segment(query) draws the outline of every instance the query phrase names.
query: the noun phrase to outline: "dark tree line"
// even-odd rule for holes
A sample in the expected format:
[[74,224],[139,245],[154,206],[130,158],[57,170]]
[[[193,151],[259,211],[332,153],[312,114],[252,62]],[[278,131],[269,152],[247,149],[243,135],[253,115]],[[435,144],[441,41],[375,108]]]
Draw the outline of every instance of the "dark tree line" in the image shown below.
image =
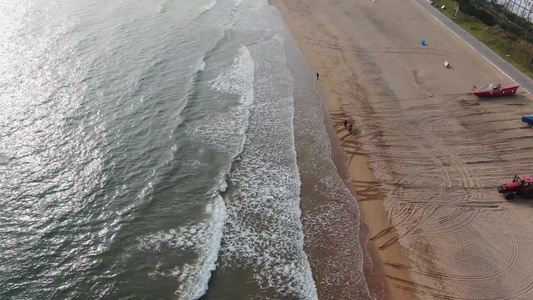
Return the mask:
[[488,26],[492,26],[497,24],[497,21],[495,17],[485,9],[484,5],[484,1],[476,1],[475,5],[469,0],[458,0],[459,5],[459,9],[464,13],[471,16],[478,18],[482,22]]
[[533,42],[533,36],[529,38],[528,33],[531,28],[531,23],[527,17],[528,16],[520,16],[512,12],[510,6],[499,5],[495,3],[484,0],[458,0],[459,10],[468,15],[475,17],[488,26],[498,25],[498,27],[508,32],[517,36],[524,36],[524,39],[529,42]]

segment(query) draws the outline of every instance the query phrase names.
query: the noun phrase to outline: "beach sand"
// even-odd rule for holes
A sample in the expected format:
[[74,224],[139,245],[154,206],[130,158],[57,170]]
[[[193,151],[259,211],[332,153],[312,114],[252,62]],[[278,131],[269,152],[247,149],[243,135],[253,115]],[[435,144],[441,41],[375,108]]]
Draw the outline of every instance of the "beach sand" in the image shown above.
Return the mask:
[[[499,184],[511,181],[514,174],[533,174],[533,130],[520,121],[521,115],[533,113],[532,97],[522,90],[510,98],[479,99],[469,93],[473,84],[480,85],[489,81],[506,83],[511,80],[411,0],[380,1],[342,0],[331,1],[308,0],[271,0],[285,20],[310,66],[321,75],[316,84],[321,90],[342,148],[349,158],[348,171],[363,218],[368,225],[368,247],[374,262],[374,272],[385,280],[385,296],[373,293],[374,297],[390,299],[533,299],[533,201],[524,200],[507,201],[496,191]],[[339,295],[342,284],[324,286],[319,279],[327,269],[311,262],[320,299],[347,299],[346,294]],[[370,289],[378,290],[380,282],[365,269]],[[351,133],[342,125],[345,120],[354,127]],[[451,68],[444,68],[444,60],[450,61]],[[421,39],[426,39],[426,46],[420,46]]]

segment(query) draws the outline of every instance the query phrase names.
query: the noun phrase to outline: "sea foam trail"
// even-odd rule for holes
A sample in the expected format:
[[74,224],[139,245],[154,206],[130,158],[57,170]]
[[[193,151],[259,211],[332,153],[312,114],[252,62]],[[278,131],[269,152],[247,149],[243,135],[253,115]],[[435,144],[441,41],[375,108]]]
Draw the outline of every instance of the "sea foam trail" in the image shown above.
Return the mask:
[[[372,262],[363,250],[366,246],[360,244],[360,214],[358,205],[340,174],[346,176],[345,169],[338,170],[332,159],[333,155],[339,155],[342,150],[332,145],[326,128],[330,127],[336,140],[336,136],[331,123],[325,122],[323,107],[323,103],[314,86],[313,70],[306,63],[293,38],[289,37],[285,40],[288,67],[295,79],[294,98],[295,119],[294,121],[299,170],[302,178],[307,178],[302,183],[301,199],[303,210],[301,219],[305,235],[305,249],[308,254],[316,285],[320,287],[319,299],[380,299],[379,291],[371,296],[366,280],[362,262]],[[328,253],[327,257],[321,253]]]
[[[275,291],[278,297],[294,297],[300,299],[317,299],[316,290],[307,258],[303,250],[303,235],[300,221],[299,196],[300,185],[293,134],[293,118],[292,79],[285,66],[282,38],[278,36],[249,47],[255,66],[253,92],[253,102],[250,107],[250,115],[245,146],[229,177],[233,187],[229,191],[227,202],[228,219],[224,230],[223,263],[226,268],[244,268],[253,270],[253,278],[263,290]],[[246,92],[236,89],[229,79],[223,87],[230,92],[240,92],[244,103],[247,103]]]
[[[163,278],[176,278],[178,287],[175,293],[179,299],[197,299],[207,292],[211,272],[216,269],[216,263],[221,245],[223,227],[227,218],[226,208],[222,197],[218,195],[211,204],[207,205],[205,211],[206,216],[205,221],[192,225],[185,226],[144,236],[138,239],[138,250],[157,254],[163,253],[169,249],[176,253],[193,251],[196,255],[196,259],[177,266],[167,265],[162,261],[158,262],[155,270],[148,274],[152,279]],[[248,107],[253,101],[253,81],[254,65],[247,47],[241,45],[231,67],[219,75],[212,83],[212,88],[218,91],[240,95],[238,105],[229,108],[225,113],[219,111],[200,120],[191,120],[187,130],[188,137],[201,140],[206,144],[228,154],[232,161],[242,150],[244,142],[249,113]],[[220,177],[220,184],[212,190],[218,189],[223,192],[228,185],[224,180],[225,175]],[[230,165],[228,165],[226,170],[221,170],[222,174],[229,173]],[[191,162],[193,167],[198,162]]]
[[254,73],[255,67],[248,47],[244,46],[240,46],[239,51],[232,65],[229,69],[218,76],[213,85],[214,88],[220,91],[228,93],[240,95],[241,104],[249,105],[253,103],[254,95],[253,82],[254,84]]
[[217,3],[217,1],[216,0],[212,0],[207,4],[205,5],[200,7],[200,14],[202,14],[212,9]]
[[207,219],[205,222],[197,224],[159,232],[139,238],[138,246],[139,250],[157,253],[159,252],[163,253],[165,248],[177,251],[194,251],[197,255],[197,259],[184,265],[167,270],[163,270],[163,266],[158,264],[155,270],[148,275],[153,279],[160,277],[172,277],[177,279],[178,283],[178,288],[174,293],[181,299],[196,299],[202,296],[208,290],[208,283],[212,271],[216,269],[216,263],[221,243],[223,227],[227,218],[226,209],[222,198],[220,195],[215,198],[213,202],[206,206],[205,212]]
[[202,61],[198,68],[198,71],[204,71],[206,67],[206,65],[205,61]]
[[[195,138],[212,147],[229,154],[231,160],[242,152],[243,147],[245,140],[245,133],[248,127],[249,107],[254,102],[254,92],[253,88],[254,76],[254,63],[250,56],[249,49],[245,46],[240,46],[237,54],[231,66],[220,74],[212,83],[212,88],[217,91],[229,94],[236,94],[239,98],[239,105],[228,105],[228,108],[223,111],[219,111],[208,114],[201,119],[194,120],[189,124],[187,124],[187,134]],[[229,172],[229,164],[225,172]]]

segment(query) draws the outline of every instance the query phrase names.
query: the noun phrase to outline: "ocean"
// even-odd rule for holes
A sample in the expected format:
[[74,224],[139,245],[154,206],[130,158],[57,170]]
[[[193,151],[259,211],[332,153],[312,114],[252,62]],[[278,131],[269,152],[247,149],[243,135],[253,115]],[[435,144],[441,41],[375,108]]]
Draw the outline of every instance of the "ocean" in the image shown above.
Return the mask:
[[[314,85],[314,71],[308,67],[277,11],[264,0],[122,0],[54,1],[34,0],[0,2],[0,217],[0,299],[317,299],[321,289],[328,286],[354,285],[362,296],[369,293],[363,274],[363,254],[359,240],[359,216],[357,206],[333,162],[322,102]],[[324,249],[323,230],[314,230],[346,212],[338,210],[339,196],[350,207],[349,216],[355,225],[340,231],[328,225],[350,250],[330,255],[329,261],[315,257],[316,247]],[[347,276],[353,281],[340,281]]]

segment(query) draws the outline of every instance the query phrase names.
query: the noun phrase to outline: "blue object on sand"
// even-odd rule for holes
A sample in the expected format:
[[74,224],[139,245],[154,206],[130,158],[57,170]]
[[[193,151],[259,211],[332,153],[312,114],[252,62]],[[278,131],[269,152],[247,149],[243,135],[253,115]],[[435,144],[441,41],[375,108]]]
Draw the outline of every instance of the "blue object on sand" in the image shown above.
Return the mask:
[[522,121],[527,123],[531,125],[533,125],[533,115],[525,115],[522,117]]
[[424,46],[425,46],[425,39],[421,39],[421,45]]

